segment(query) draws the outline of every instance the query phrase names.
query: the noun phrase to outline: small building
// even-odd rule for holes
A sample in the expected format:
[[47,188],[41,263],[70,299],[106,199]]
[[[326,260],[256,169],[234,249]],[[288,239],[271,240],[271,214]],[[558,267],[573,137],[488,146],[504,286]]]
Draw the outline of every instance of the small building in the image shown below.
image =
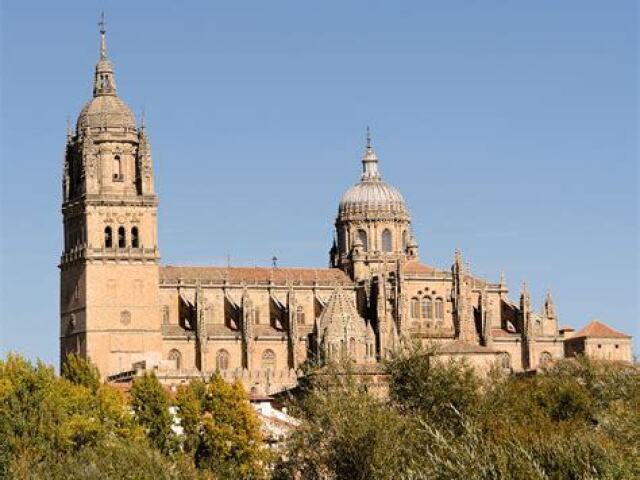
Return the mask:
[[631,339],[632,337],[616,330],[596,319],[594,319],[585,327],[569,337],[564,341],[565,353],[565,357],[573,357],[581,355],[596,359],[630,362],[632,361]]

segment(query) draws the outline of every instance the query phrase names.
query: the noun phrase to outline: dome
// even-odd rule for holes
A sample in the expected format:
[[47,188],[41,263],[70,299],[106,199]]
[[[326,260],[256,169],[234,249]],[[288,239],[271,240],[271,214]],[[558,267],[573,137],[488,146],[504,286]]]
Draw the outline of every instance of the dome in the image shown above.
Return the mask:
[[386,210],[390,212],[408,214],[408,210],[404,198],[396,188],[381,180],[376,181],[361,181],[347,190],[344,194],[339,205],[339,212],[342,213]]
[[118,97],[114,95],[101,95],[95,97],[85,105],[80,114],[78,119],[77,126],[78,131],[82,131],[86,128],[109,127],[126,128],[135,128],[135,118],[129,107]]
[[362,160],[363,164],[363,172],[361,180],[345,192],[339,204],[339,215],[353,213],[381,212],[399,214],[404,216],[408,216],[408,209],[405,201],[401,193],[394,187],[383,181],[377,169],[378,159],[371,146],[368,144]]

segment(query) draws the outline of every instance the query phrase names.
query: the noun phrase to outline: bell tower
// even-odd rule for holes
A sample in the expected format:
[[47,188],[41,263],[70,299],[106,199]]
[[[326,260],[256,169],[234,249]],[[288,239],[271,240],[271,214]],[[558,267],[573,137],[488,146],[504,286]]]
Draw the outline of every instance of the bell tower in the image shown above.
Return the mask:
[[137,126],[131,110],[118,96],[113,65],[107,54],[105,25],[103,17],[100,22],[100,50],[93,81],[93,97],[82,109],[75,129],[67,132],[62,184],[63,196],[62,206],[64,245],[60,263],[61,276],[60,305],[60,345],[61,365],[67,355],[72,352],[91,359],[99,368],[103,377],[131,369],[132,363],[146,361],[148,368],[159,361],[161,353],[160,317],[158,296],[159,280],[159,255],[157,239],[157,205],[150,148],[144,125]]

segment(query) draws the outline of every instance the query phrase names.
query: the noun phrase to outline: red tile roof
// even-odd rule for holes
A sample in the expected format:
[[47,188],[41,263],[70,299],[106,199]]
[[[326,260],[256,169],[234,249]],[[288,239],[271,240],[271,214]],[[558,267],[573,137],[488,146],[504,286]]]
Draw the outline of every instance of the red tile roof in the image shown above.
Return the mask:
[[404,272],[409,274],[418,273],[434,273],[438,271],[435,268],[421,263],[415,260],[411,260],[406,263],[404,267]]
[[193,280],[200,280],[218,282],[222,283],[226,278],[229,283],[268,283],[272,281],[276,284],[285,284],[290,282],[296,284],[313,285],[316,281],[320,284],[337,284],[350,285],[354,283],[342,270],[335,268],[283,268],[253,267],[213,267],[191,266],[176,266],[168,265],[160,267],[160,276],[162,281]]
[[586,338],[590,337],[595,338],[631,338],[630,336],[616,330],[603,323],[598,320],[592,320],[588,325],[576,333],[571,337],[572,339],[581,338]]

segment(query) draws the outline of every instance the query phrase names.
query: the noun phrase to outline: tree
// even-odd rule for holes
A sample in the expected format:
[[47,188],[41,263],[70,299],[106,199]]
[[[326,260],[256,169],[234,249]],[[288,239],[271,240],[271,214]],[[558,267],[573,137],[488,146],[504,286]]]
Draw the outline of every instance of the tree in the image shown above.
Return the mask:
[[480,380],[471,366],[462,360],[443,360],[436,356],[432,350],[417,347],[405,352],[400,352],[390,359],[385,366],[390,378],[390,398],[403,409],[419,415],[437,428],[459,430],[465,418],[476,415],[480,399]]
[[421,450],[418,434],[421,428],[415,418],[404,416],[392,406],[368,394],[347,370],[335,371],[330,367],[313,381],[302,399],[294,406],[297,414],[302,417],[303,424],[292,433],[288,440],[286,453],[281,461],[276,465],[274,477],[282,480],[291,478],[310,479],[328,478],[343,479],[386,479],[409,478],[420,470]]
[[216,372],[207,384],[197,381],[181,389],[176,398],[180,416],[185,435],[184,441],[185,449],[193,454],[194,462],[198,468],[211,470],[221,478],[259,479],[265,477],[268,456],[262,445],[259,421],[255,412],[251,406],[241,384],[237,382],[230,384],[226,382]]
[[169,453],[173,450],[175,443],[175,437],[172,427],[173,420],[169,409],[170,405],[169,396],[154,374],[146,374],[136,377],[130,392],[131,403],[135,416],[136,422],[144,428],[151,443],[163,453]]
[[143,440],[142,432],[132,421],[130,413],[122,395],[108,385],[100,385],[94,390],[95,384],[90,381],[88,387],[56,376],[52,368],[39,362],[35,366],[21,357],[10,354],[6,360],[0,361],[0,458],[2,462],[0,472],[6,476],[24,478],[19,472],[21,467],[43,464],[52,465],[84,450],[96,448],[108,441],[119,439],[133,443]]
[[100,385],[100,373],[97,367],[90,360],[79,356],[74,353],[71,353],[66,356],[62,366],[61,376],[77,385],[82,385],[90,389],[95,392]]

